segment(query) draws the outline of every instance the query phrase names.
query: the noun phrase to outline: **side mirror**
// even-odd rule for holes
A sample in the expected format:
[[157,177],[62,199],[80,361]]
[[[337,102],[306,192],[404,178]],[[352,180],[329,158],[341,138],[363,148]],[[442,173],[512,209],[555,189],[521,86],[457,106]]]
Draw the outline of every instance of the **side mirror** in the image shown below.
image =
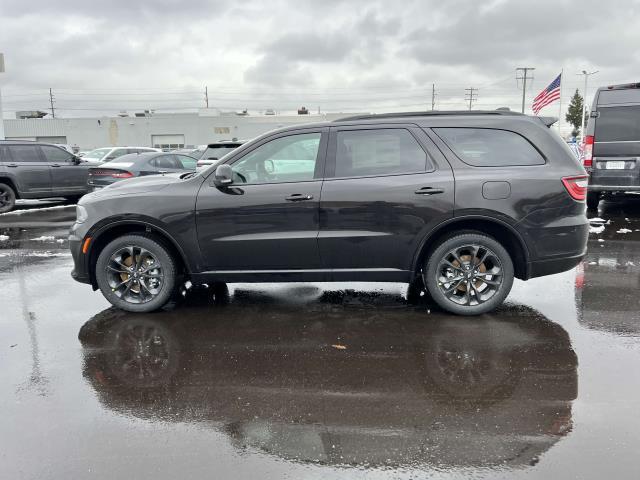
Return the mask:
[[233,172],[231,166],[227,164],[224,164],[217,166],[214,176],[214,183],[218,186],[225,186],[233,184]]

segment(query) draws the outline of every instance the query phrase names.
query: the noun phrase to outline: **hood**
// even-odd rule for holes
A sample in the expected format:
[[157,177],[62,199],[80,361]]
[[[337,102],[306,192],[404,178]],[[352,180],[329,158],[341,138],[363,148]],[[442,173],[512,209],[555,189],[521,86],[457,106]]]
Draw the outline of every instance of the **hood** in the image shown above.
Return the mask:
[[144,176],[124,180],[113,183],[104,188],[88,194],[83,197],[83,199],[99,198],[101,197],[127,195],[161,190],[172,184],[185,181],[179,177],[189,172],[180,172],[169,174]]

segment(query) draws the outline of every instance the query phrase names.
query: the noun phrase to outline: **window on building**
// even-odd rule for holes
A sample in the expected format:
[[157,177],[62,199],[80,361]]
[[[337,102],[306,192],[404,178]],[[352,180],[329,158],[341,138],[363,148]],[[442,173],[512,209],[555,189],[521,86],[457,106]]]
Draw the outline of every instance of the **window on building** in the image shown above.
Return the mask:
[[476,128],[434,128],[435,133],[442,139],[461,160],[470,165],[483,167],[498,166],[516,166],[539,165],[546,163],[544,158],[524,137],[514,132],[504,130]]

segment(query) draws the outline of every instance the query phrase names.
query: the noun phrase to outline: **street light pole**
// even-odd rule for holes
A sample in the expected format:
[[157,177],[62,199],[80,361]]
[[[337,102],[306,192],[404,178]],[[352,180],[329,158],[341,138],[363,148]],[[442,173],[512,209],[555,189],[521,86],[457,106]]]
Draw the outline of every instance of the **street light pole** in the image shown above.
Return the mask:
[[[4,128],[3,113],[2,106],[1,83],[1,79],[0,82],[0,140],[4,140],[5,138]],[[4,54],[0,52],[0,74],[4,73],[5,70],[4,65]]]
[[577,75],[583,75],[584,77],[583,103],[582,113],[581,132],[580,130],[581,138],[581,142],[584,142],[585,132],[586,110],[587,93],[588,77],[599,72],[598,70],[592,72],[588,72],[584,70]]

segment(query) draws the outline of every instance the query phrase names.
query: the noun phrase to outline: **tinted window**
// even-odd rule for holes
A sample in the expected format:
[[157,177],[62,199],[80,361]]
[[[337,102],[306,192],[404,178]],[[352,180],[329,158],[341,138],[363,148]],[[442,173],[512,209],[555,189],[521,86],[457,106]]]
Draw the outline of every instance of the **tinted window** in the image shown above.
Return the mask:
[[152,165],[160,169],[178,169],[182,168],[181,165],[178,165],[177,161],[173,155],[163,155],[158,157],[157,157],[152,160]]
[[317,156],[321,137],[321,133],[309,133],[277,138],[262,145],[243,157],[232,165],[234,173],[234,181],[238,183],[267,183],[292,182],[312,180],[314,176]]
[[204,152],[200,158],[210,160],[221,159],[225,155],[230,152],[236,149],[236,148],[241,145],[221,145],[209,146]]
[[8,147],[14,162],[38,162],[42,161],[38,153],[36,146],[18,145]]
[[427,155],[410,132],[405,129],[379,129],[373,130],[341,131],[337,133],[336,167],[335,176],[340,177],[375,175],[384,175],[425,171],[427,162]]
[[627,107],[598,107],[599,116],[596,120],[595,133],[595,141],[640,141],[640,106],[629,106]]
[[458,157],[466,163],[475,166],[519,166],[544,164],[545,160],[537,150],[523,137],[517,133],[503,130],[491,129],[461,128],[434,128],[433,130],[443,139]]
[[176,157],[181,166],[180,168],[186,169],[189,170],[195,170],[196,168],[197,160],[192,157],[184,155],[176,155]]
[[50,146],[42,146],[40,147],[46,158],[48,162],[55,163],[64,163],[70,160],[71,156],[68,152],[59,148],[54,147]]

